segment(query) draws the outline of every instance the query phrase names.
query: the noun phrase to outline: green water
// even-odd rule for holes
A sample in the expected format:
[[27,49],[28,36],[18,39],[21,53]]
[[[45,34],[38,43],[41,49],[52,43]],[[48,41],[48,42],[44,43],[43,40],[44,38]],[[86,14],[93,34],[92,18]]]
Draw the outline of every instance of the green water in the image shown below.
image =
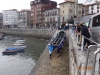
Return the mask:
[[12,47],[14,42],[15,41],[11,39],[20,38],[18,37],[12,36],[14,37],[9,38],[5,38],[5,39],[0,41],[0,75],[29,75],[29,74],[34,66],[36,62],[42,53],[45,48],[47,43],[46,40],[37,39],[32,37],[20,37],[23,38],[27,41],[25,41],[25,45],[27,45],[26,50],[25,48],[25,53],[19,53],[16,55],[9,55],[11,56],[6,55],[2,55],[2,52],[8,47]]

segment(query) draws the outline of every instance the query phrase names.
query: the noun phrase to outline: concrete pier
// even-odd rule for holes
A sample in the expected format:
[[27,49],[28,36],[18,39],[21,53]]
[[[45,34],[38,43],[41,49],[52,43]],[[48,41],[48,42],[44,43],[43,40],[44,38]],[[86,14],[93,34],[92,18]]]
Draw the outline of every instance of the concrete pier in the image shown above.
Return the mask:
[[39,59],[34,67],[29,75],[69,75],[69,51],[68,47],[69,49],[68,44],[68,37],[64,44],[64,46],[61,52],[61,56],[58,56],[58,54],[56,50],[54,50],[51,60],[49,57],[49,53],[47,47],[45,49],[43,53]]

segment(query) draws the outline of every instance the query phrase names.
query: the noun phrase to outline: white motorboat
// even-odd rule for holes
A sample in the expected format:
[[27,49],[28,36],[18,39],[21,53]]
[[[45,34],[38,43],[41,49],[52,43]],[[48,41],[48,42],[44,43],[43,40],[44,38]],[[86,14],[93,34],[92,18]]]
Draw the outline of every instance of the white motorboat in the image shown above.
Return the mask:
[[15,42],[25,42],[25,40],[18,40]]
[[21,48],[19,47],[26,48],[26,46],[24,45],[22,46],[13,46],[16,48]]
[[22,41],[16,41],[15,44],[24,44],[26,42]]
[[12,45],[16,46],[24,46],[24,44],[16,43]]

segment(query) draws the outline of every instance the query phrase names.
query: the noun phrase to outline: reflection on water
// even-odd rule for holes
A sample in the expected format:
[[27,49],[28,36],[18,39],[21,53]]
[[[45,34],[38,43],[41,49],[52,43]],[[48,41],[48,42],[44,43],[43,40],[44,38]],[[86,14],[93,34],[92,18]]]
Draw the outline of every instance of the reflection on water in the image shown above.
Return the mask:
[[18,37],[14,37],[10,38],[5,38],[5,39],[0,41],[0,75],[28,75],[35,64],[36,61],[40,56],[45,48],[46,44],[46,42],[47,41],[38,39],[31,37],[24,37],[26,41],[25,40],[25,45],[27,45],[27,48],[25,49],[25,53],[19,53],[16,55],[12,55],[8,56],[6,55],[2,55],[2,52],[8,47],[12,47],[14,42],[13,40],[12,42],[12,38],[16,38]]

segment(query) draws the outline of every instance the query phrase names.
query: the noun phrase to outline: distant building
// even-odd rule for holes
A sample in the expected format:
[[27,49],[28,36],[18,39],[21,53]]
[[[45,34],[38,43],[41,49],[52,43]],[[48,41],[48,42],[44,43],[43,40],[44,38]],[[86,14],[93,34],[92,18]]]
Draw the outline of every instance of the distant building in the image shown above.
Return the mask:
[[24,10],[19,11],[19,15],[18,24],[18,28],[32,28],[30,21],[31,13],[31,11],[26,9],[22,9]]
[[38,25],[36,26],[43,25],[45,22],[45,16],[44,18],[45,14],[44,15],[45,11],[50,9],[57,8],[57,3],[55,1],[45,0],[34,0],[36,1],[32,1],[30,2],[31,8],[31,23],[34,25]]
[[3,15],[4,14],[0,13],[0,28],[4,27],[3,26]]
[[60,16],[60,12],[59,8],[54,8],[56,9],[46,10],[45,13],[45,25],[49,27],[51,26],[52,27],[56,27],[60,26],[60,18],[59,14]]
[[85,15],[95,14],[100,12],[100,2],[96,1],[98,2],[96,2],[92,4],[84,5],[84,10],[83,8],[84,14]]
[[69,2],[74,2],[78,3],[78,0],[64,0],[64,2],[71,1]]
[[74,3],[76,2],[67,1],[59,4],[60,6],[60,17],[61,25],[63,23],[64,24],[69,21],[72,21],[75,16],[80,17],[82,16],[82,12],[83,6],[82,4]]
[[3,27],[6,28],[14,28],[18,27],[18,11],[15,9],[11,9],[13,10],[3,10]]

